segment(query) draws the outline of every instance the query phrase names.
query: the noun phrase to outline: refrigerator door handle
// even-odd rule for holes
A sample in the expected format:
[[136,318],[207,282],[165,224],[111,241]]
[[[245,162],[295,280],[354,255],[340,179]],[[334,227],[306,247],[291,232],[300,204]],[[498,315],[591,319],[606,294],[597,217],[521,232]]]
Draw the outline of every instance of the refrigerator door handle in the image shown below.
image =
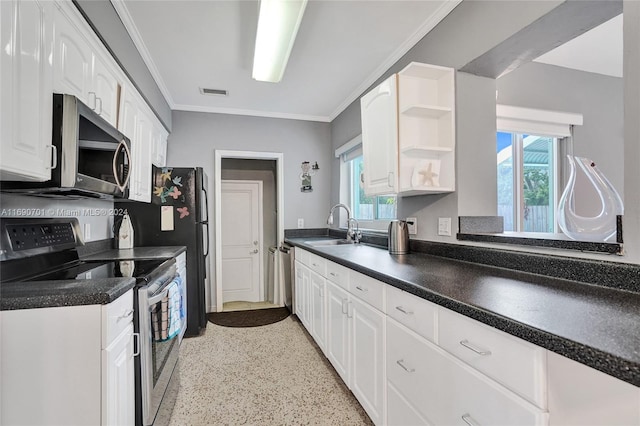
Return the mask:
[[[204,185],[204,183],[203,181],[202,190],[202,191],[204,195],[205,206],[206,218],[201,222],[207,223],[208,221],[209,212],[208,203],[208,193]],[[201,178],[204,180],[204,176]]]
[[206,239],[205,237],[206,243],[206,249],[204,255],[205,259],[209,254],[210,241],[209,236],[209,226],[208,222],[204,222],[202,223],[203,227],[206,226]]

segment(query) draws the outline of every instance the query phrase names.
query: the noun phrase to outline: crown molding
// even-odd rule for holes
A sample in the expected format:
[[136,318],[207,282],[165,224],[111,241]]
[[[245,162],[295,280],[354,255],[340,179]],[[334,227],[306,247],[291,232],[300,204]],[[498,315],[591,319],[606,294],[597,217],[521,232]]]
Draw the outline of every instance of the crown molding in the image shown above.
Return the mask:
[[180,104],[175,104],[171,109],[179,111],[198,112],[222,114],[239,115],[272,118],[288,119],[295,120],[321,122],[330,123],[330,117],[326,116],[309,115],[288,113],[264,111],[259,110],[241,109],[229,108],[213,107],[190,105]]
[[161,76],[161,75],[146,46],[139,31],[132,18],[124,0],[111,0],[111,2],[133,42],[159,88],[170,108],[174,109],[175,104],[169,90]]
[[366,79],[330,114],[329,119],[331,122],[350,105],[356,100],[388,70],[425,36],[455,8],[463,0],[445,0],[439,8],[408,38]]

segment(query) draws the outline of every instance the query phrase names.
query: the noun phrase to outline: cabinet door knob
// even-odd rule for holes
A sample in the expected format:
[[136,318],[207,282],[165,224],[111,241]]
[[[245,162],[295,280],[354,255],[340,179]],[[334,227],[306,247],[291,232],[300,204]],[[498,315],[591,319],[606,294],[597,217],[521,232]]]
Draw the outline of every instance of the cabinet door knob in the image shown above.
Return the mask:
[[249,254],[256,254],[260,251],[257,249],[255,249],[251,251],[250,250]]

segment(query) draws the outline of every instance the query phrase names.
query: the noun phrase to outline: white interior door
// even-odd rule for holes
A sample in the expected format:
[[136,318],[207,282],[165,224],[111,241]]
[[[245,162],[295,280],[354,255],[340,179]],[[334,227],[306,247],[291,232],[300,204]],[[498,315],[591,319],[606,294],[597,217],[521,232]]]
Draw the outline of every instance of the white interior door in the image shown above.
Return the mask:
[[228,180],[221,183],[221,208],[222,276],[222,294],[223,302],[237,301],[259,302],[264,300],[262,265],[262,181],[236,181]]

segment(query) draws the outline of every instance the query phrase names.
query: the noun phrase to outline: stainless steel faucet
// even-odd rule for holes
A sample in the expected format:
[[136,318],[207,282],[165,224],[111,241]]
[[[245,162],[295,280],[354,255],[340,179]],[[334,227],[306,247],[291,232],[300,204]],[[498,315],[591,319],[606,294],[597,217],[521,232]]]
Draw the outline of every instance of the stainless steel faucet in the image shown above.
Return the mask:
[[[333,214],[335,209],[341,207],[345,209],[347,213],[347,240],[352,240],[356,243],[358,243],[361,237],[361,233],[359,229],[359,225],[356,219],[351,217],[351,212],[348,206],[344,204],[340,203],[333,206],[330,211],[327,221],[327,225],[333,225]],[[354,231],[352,222],[356,222],[356,230]]]

